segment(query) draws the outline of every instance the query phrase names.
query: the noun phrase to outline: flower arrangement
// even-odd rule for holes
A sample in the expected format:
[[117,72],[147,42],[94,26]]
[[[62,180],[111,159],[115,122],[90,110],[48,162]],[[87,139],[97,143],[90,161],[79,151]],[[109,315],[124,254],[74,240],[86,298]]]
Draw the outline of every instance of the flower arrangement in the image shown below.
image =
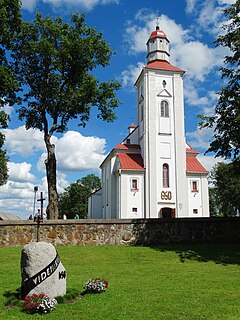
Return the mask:
[[91,278],[84,286],[84,290],[88,293],[100,293],[106,291],[106,290],[108,287],[108,281],[103,279],[97,278]]
[[30,314],[37,313],[48,313],[50,312],[56,307],[57,303],[56,299],[52,299],[47,296],[46,294],[42,293],[38,294],[34,294],[26,296],[25,301],[24,299],[25,306],[24,310],[28,313],[32,313]]

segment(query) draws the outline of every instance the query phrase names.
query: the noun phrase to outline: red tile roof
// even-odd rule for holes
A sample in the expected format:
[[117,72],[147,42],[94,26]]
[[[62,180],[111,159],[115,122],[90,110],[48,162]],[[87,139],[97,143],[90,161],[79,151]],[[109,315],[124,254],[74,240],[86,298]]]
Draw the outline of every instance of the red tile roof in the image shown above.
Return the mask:
[[[126,170],[144,170],[144,167],[143,160],[139,152],[140,148],[140,146],[135,144],[128,144],[120,143],[113,148],[116,150],[123,150],[122,153],[117,153],[120,163],[120,168]],[[199,153],[198,151],[193,149],[187,144],[186,151],[186,169],[187,173],[208,173],[208,172],[198,160],[196,157]],[[128,151],[132,152],[134,153],[128,153]]]
[[186,169],[187,173],[206,173],[208,172],[202,165],[198,160],[196,157],[187,157],[186,160]]
[[134,130],[137,126],[132,123],[128,128],[129,129],[130,128],[134,128]]
[[176,71],[185,73],[185,70],[179,68],[172,65],[168,62],[164,60],[156,60],[149,62],[145,67],[145,68],[150,69],[155,69],[171,71]]
[[152,32],[150,36],[148,41],[153,38],[164,38],[168,40],[166,35],[163,31],[159,29],[160,30],[156,30]]
[[195,156],[196,157],[199,153],[198,151],[192,148],[191,147],[187,142],[186,144],[186,156],[189,157]]
[[128,150],[132,149],[133,150],[140,149],[140,146],[135,144],[126,144],[121,143],[117,144],[114,148],[115,149]]
[[140,154],[132,154],[125,153],[121,154],[118,154],[118,156],[120,163],[120,168],[124,170],[144,170],[143,160]]

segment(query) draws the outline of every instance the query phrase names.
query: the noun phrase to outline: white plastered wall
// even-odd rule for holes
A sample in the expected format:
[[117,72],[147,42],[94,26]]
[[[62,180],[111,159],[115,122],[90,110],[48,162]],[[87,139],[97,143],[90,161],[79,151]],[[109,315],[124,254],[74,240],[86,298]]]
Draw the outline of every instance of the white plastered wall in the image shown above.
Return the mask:
[[[144,172],[139,173],[135,172],[132,172],[122,171],[119,177],[120,178],[121,190],[121,205],[120,203],[121,211],[121,219],[134,219],[143,218],[144,216]],[[138,181],[138,190],[132,190],[131,187],[131,179],[137,179]],[[137,211],[138,212],[133,211],[137,209]]]
[[[188,199],[189,213],[189,217],[209,217],[209,212],[208,191],[208,186],[207,175],[205,174],[188,174],[187,177]],[[193,190],[192,185],[192,184],[194,180],[197,184],[197,191]],[[196,212],[197,209],[197,214]]]

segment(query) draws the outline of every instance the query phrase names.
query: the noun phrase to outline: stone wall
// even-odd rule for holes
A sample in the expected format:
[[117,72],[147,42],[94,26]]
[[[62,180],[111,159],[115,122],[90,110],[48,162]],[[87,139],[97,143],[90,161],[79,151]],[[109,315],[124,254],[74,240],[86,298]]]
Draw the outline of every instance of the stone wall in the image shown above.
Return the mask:
[[[181,243],[194,242],[198,243],[209,242],[240,242],[240,218],[187,218],[185,219],[174,219],[170,220],[156,219],[130,220],[53,220],[45,221],[40,224],[39,235],[39,241],[43,241],[50,242],[55,245],[59,244],[66,245],[82,246],[87,245],[123,245],[128,244],[151,245],[171,243]],[[7,246],[24,245],[30,242],[37,240],[37,226],[36,222],[27,220],[25,221],[0,221],[0,247]]]

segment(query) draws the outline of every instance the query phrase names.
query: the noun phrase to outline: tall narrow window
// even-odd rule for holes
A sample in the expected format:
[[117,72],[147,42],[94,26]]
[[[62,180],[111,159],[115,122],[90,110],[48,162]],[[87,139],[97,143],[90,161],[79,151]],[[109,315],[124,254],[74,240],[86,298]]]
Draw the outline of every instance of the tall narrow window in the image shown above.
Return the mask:
[[163,165],[163,186],[164,188],[168,188],[169,186],[169,165],[165,163]]
[[138,190],[138,179],[131,179],[131,190]]
[[140,121],[143,121],[144,113],[143,104],[141,104],[140,107]]
[[108,207],[109,194],[108,195],[109,190],[108,189],[109,185],[109,181],[107,178],[106,185],[106,204]]
[[162,101],[161,104],[161,117],[164,117],[169,118],[169,105],[167,101]]
[[192,192],[198,192],[198,182],[196,181],[192,181]]

